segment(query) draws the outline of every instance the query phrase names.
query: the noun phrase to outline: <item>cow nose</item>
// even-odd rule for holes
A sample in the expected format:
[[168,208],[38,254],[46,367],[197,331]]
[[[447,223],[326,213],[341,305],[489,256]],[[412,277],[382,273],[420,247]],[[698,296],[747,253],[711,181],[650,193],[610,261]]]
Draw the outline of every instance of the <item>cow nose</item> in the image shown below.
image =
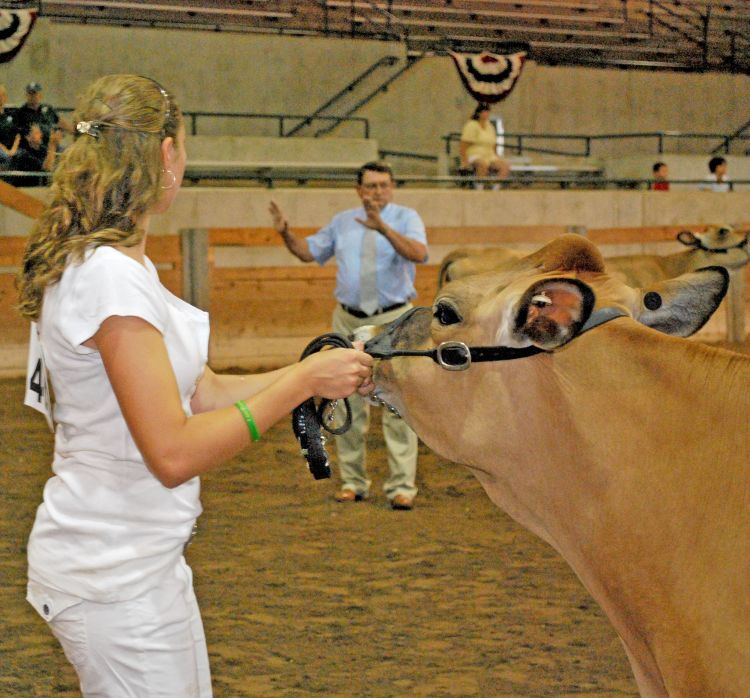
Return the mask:
[[393,350],[393,343],[397,330],[421,308],[417,307],[409,310],[390,323],[381,327],[379,333],[369,339],[365,344],[364,351],[368,353],[387,354]]
[[380,355],[389,354],[392,350],[392,334],[388,331],[383,331],[366,342],[364,346],[364,351],[367,353]]

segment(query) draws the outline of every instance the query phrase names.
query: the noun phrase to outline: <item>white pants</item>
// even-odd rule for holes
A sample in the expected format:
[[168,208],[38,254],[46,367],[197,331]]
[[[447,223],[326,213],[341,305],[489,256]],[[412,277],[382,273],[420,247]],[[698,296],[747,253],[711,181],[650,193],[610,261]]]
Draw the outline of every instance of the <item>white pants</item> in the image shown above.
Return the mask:
[[110,603],[97,603],[62,594],[30,580],[28,587],[28,600],[46,621],[77,673],[84,698],[211,698],[212,694],[207,648],[199,609],[192,586],[191,570],[182,558],[175,571],[175,576],[152,590],[132,600]]

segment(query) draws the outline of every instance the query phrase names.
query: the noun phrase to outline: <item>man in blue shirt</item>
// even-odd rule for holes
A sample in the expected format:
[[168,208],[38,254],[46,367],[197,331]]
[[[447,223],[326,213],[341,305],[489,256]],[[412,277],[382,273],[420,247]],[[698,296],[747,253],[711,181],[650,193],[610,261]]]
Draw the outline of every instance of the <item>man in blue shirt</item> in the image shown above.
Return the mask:
[[[416,211],[393,203],[393,175],[389,166],[380,162],[369,162],[359,169],[357,191],[363,206],[339,213],[323,228],[311,236],[300,238],[290,232],[286,216],[274,201],[270,207],[274,225],[290,252],[302,261],[323,263],[335,256],[337,267],[335,296],[338,303],[333,314],[333,331],[349,336],[362,325],[382,325],[391,322],[411,307],[410,301],[415,297],[415,263],[426,263],[428,254],[424,224]],[[382,419],[390,473],[383,489],[393,509],[410,510],[417,492],[416,484],[417,437],[402,419],[383,409]],[[368,420],[368,406],[357,394],[349,398],[352,414],[352,428],[336,440],[342,487],[334,496],[340,503],[368,499],[370,484],[365,466],[365,436]]]

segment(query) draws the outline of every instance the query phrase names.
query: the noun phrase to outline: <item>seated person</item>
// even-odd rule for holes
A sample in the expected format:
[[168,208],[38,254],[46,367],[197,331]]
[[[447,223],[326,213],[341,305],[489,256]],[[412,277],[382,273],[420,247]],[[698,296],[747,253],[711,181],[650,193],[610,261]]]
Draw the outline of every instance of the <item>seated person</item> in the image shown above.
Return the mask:
[[[51,172],[55,164],[58,147],[63,136],[62,130],[56,128],[50,133],[49,144],[45,145],[43,141],[43,135],[41,127],[36,123],[32,123],[28,128],[22,147],[18,151],[11,159],[9,169],[26,172]],[[35,178],[31,177],[16,176],[8,178],[8,182],[16,186],[44,186],[47,182],[46,177]]]
[[708,191],[721,192],[727,192],[731,190],[731,186],[729,178],[727,174],[728,168],[727,160],[723,157],[719,156],[715,156],[709,160],[708,167],[711,174],[707,179],[707,184],[701,186],[701,189]]
[[652,168],[653,177],[651,189],[655,191],[667,191],[670,189],[669,178],[669,172],[667,164],[663,162],[656,162]]
[[[494,124],[489,120],[490,112],[489,105],[479,103],[476,108],[471,118],[464,126],[462,130],[460,144],[460,152],[461,168],[466,169],[473,169],[477,177],[486,177],[491,176],[501,179],[507,178],[510,172],[510,165],[497,155],[497,134]],[[483,189],[482,183],[476,183],[474,188]],[[497,184],[492,188],[498,188]]]
[[0,84],[0,170],[9,168],[10,160],[17,151],[20,144],[21,138],[17,128],[15,116],[15,110],[6,107],[7,99],[7,92],[4,86]]
[[23,133],[27,133],[29,125],[33,123],[38,123],[42,131],[45,145],[48,143],[50,135],[54,129],[60,128],[69,133],[73,132],[71,124],[66,120],[60,117],[56,111],[51,105],[42,102],[42,86],[36,82],[31,82],[26,87],[26,102],[15,111],[19,130]]

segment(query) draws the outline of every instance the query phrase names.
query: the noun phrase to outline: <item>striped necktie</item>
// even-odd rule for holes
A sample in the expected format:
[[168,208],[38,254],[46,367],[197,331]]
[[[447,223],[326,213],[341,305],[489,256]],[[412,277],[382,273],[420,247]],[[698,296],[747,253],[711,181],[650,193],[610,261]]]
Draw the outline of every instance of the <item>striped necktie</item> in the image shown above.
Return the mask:
[[371,316],[378,308],[378,299],[376,269],[377,256],[376,251],[377,237],[378,233],[372,229],[366,228],[363,236],[360,263],[360,302],[359,306],[361,310]]

